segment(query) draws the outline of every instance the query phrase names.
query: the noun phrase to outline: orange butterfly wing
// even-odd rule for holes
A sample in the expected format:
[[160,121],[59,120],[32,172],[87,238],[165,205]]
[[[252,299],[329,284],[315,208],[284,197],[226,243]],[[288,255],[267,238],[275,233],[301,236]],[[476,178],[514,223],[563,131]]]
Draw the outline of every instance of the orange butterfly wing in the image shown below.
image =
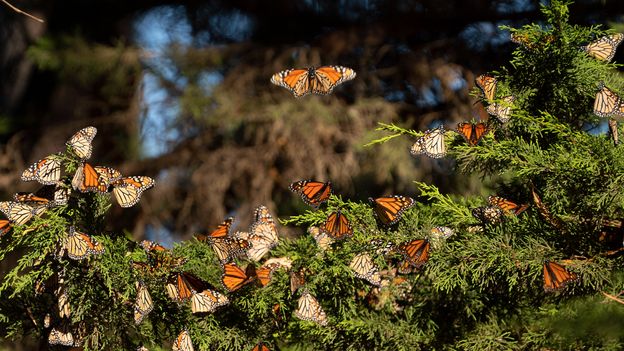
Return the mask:
[[495,77],[488,75],[484,74],[477,77],[475,81],[477,85],[482,91],[486,100],[490,101],[494,100],[497,82]]
[[229,217],[222,222],[216,229],[207,235],[201,234],[195,235],[198,240],[203,242],[208,240],[210,238],[224,238],[229,236],[230,230],[232,224],[234,219],[233,217]]
[[507,213],[518,215],[525,211],[525,210],[529,208],[527,204],[519,205],[511,201],[501,197],[492,195],[488,197],[488,203],[493,206],[497,206]]
[[307,204],[315,208],[317,208],[323,203],[327,201],[332,193],[331,182],[326,182],[326,183],[310,180],[303,180],[292,183],[289,188],[292,191],[300,195],[303,201]]
[[271,81],[272,83],[283,87],[291,91],[295,97],[300,97],[306,95],[310,93],[309,74],[309,70],[305,69],[290,69],[275,74],[272,76]]
[[482,123],[482,122],[475,124],[468,122],[462,122],[457,125],[457,132],[463,136],[470,146],[476,146],[487,132],[488,128],[486,124]]
[[259,342],[252,350],[253,351],[270,351],[270,350],[263,342]]
[[404,196],[397,195],[393,196],[376,198],[376,199],[369,198],[369,202],[373,204],[376,216],[386,226],[390,226],[396,224],[399,220],[404,211],[408,209],[414,205],[414,199]]
[[10,231],[11,227],[10,221],[8,220],[0,220],[0,237],[1,237]]
[[429,241],[424,239],[417,239],[401,244],[398,248],[399,252],[403,254],[404,260],[401,264],[398,271],[403,274],[409,272],[409,266],[417,269],[423,266],[427,262],[429,258],[429,254],[430,246]]
[[251,269],[251,266],[248,267],[248,272],[243,271],[240,267],[233,263],[228,263],[223,266],[224,270],[222,277],[222,281],[227,290],[231,292],[236,291],[249,282],[254,278],[252,276],[247,274]]
[[347,217],[339,210],[331,213],[328,217],[325,223],[320,226],[320,230],[334,239],[343,239],[349,237],[353,235],[353,231],[351,227],[350,223]]
[[577,275],[567,270],[562,266],[554,262],[546,261],[543,266],[544,284],[544,291],[549,292],[559,290],[563,288],[568,284],[576,280],[577,279]]

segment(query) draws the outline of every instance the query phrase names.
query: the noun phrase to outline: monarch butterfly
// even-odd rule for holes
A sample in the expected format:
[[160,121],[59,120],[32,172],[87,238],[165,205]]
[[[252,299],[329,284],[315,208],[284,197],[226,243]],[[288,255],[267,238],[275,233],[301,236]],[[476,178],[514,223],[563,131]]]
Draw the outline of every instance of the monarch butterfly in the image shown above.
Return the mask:
[[68,322],[64,321],[61,325],[52,328],[49,335],[48,339],[49,345],[77,346],[77,342],[75,342],[74,338],[69,328]]
[[11,227],[11,222],[8,220],[0,220],[0,237],[4,236],[4,235],[10,231]]
[[139,280],[135,284],[136,286],[137,294],[134,306],[134,316],[135,324],[140,324],[143,320],[153,309],[154,305],[149,291],[146,286],[143,282]]
[[349,68],[341,66],[323,66],[318,68],[296,69],[290,69],[279,72],[273,75],[271,79],[271,83],[285,88],[291,91],[295,97],[301,97],[310,93],[325,95],[331,93],[336,86],[346,81],[353,79],[356,75],[355,71]]
[[[510,40],[515,43],[523,46],[529,49],[534,49],[536,46],[532,41],[527,34],[515,32],[510,34]],[[555,35],[542,35],[540,38],[536,39],[538,43],[543,44],[549,44],[555,41]]]
[[149,253],[154,252],[166,252],[167,250],[165,247],[155,242],[148,240],[141,240],[140,245],[145,251]]
[[51,315],[48,313],[46,313],[43,320],[43,325],[46,329],[50,327],[51,321]]
[[554,262],[545,261],[543,265],[544,289],[546,292],[550,292],[562,289],[568,284],[573,281],[577,280],[577,275],[567,270],[562,266]]
[[511,201],[501,197],[492,195],[488,197],[488,201],[489,205],[498,207],[508,214],[520,215],[522,213],[529,207],[528,204],[519,205]]
[[320,205],[328,200],[332,192],[331,182],[326,182],[326,183],[310,180],[300,180],[302,181],[297,181],[290,184],[289,189],[294,192],[300,195],[303,201],[314,208],[318,208]]
[[342,239],[353,236],[353,231],[350,223],[346,215],[342,214],[341,210],[337,211],[333,212],[328,216],[326,221],[319,227],[321,233],[323,233],[327,235],[333,239]]
[[208,284],[192,274],[187,272],[175,272],[170,275],[166,283],[166,290],[169,296],[173,301],[178,302],[185,301],[191,298],[193,294],[203,291],[208,289]]
[[26,203],[15,202],[9,201],[0,202],[0,209],[6,216],[11,223],[17,225],[22,225],[26,223],[36,214],[40,213],[42,207],[37,208],[30,205]]
[[215,290],[207,289],[206,290],[193,294],[191,300],[191,305],[192,313],[212,313],[218,309],[219,307],[227,305],[229,301],[228,297]]
[[608,117],[613,115],[624,116],[624,103],[618,95],[614,92],[601,83],[599,87],[600,89],[596,96],[595,102],[593,107],[594,113],[600,117]]
[[132,207],[138,203],[143,192],[148,189],[154,186],[155,183],[153,179],[147,176],[129,176],[110,181],[110,185],[114,196],[120,206],[124,208]]
[[624,39],[624,34],[620,33],[615,33],[610,35],[604,36],[590,43],[582,48],[587,54],[597,59],[608,62],[612,60],[619,45]]
[[432,237],[437,238],[448,238],[453,235],[454,235],[454,231],[451,228],[443,226],[436,226],[431,229],[431,233]]
[[306,280],[305,279],[305,274],[303,270],[298,270],[300,271],[291,271],[289,276],[290,280],[290,286],[291,294],[294,295],[299,289],[300,288],[305,285]]
[[82,260],[92,255],[98,255],[104,253],[104,247],[98,242],[90,236],[84,233],[75,230],[75,227],[70,226],[68,235],[62,239],[62,253],[66,252],[69,257],[75,260]]
[[472,209],[472,216],[479,220],[484,224],[494,224],[492,225],[499,224],[503,219],[503,211],[500,207],[496,206],[485,206]]
[[223,266],[224,271],[222,275],[222,281],[227,290],[231,292],[235,291],[239,289],[248,283],[254,280],[256,276],[255,271],[253,264],[249,264],[246,269],[246,271],[244,271],[234,263],[228,263]]
[[397,223],[403,213],[414,205],[415,201],[410,197],[398,195],[377,198],[375,199],[369,198],[369,201],[373,206],[375,214],[384,226],[391,226]]
[[410,149],[410,153],[415,156],[417,155],[424,154],[429,157],[435,159],[444,157],[446,154],[446,146],[444,138],[445,132],[444,127],[440,125],[440,127],[430,130],[425,131],[423,137],[419,138],[412,146]]
[[398,250],[403,256],[404,260],[399,266],[398,273],[405,274],[411,272],[410,268],[419,269],[428,261],[429,257],[430,244],[428,240],[424,239],[416,239],[399,245]]
[[183,330],[177,337],[173,344],[172,349],[174,351],[194,351],[194,350],[191,338],[189,333],[187,330]]
[[22,181],[30,181],[35,180],[44,185],[53,185],[58,183],[61,177],[61,160],[58,155],[52,154],[36,162],[30,166],[22,173],[21,178]]
[[70,189],[53,185],[48,185],[42,187],[34,193],[19,192],[14,195],[14,201],[30,204],[36,207],[42,206],[51,207],[66,205],[69,199]]
[[501,98],[502,102],[494,102],[487,106],[486,110],[488,114],[495,116],[501,123],[505,123],[509,121],[511,117],[511,113],[514,101],[515,101],[515,97],[511,95]]
[[108,175],[103,172],[101,167],[95,168],[87,162],[82,162],[75,173],[71,183],[73,188],[81,192],[96,192],[105,193],[109,187],[110,181]]
[[353,270],[356,277],[366,280],[372,284],[376,286],[381,287],[381,277],[377,266],[373,261],[370,256],[366,253],[360,253],[353,258],[349,266]]
[[230,229],[234,220],[233,216],[225,219],[222,223],[218,225],[217,229],[208,234],[197,234],[195,237],[200,241],[205,242],[212,238],[224,238],[230,236]]
[[264,264],[264,265],[257,269],[256,270],[256,275],[261,286],[263,287],[267,285],[271,282],[273,272],[280,267],[278,264]]
[[380,239],[376,239],[369,241],[368,245],[370,246],[371,250],[374,250],[376,254],[381,255],[385,255],[389,253],[390,251],[394,250],[396,245],[391,241],[387,241]]
[[197,241],[206,242],[211,245],[221,264],[228,262],[235,258],[245,254],[247,249],[251,246],[248,240],[241,237],[241,233],[237,233],[234,235],[230,235],[230,228],[233,221],[233,217],[231,217],[224,220],[215,230],[208,234],[196,234]]
[[82,160],[90,158],[92,153],[92,142],[94,138],[97,133],[97,129],[95,127],[89,126],[82,129],[75,133],[66,143],[67,146],[70,147],[74,154],[78,156]]
[[263,343],[265,342],[260,342],[250,351],[270,351],[270,349]]
[[299,299],[298,302],[298,307],[296,311],[295,309],[294,316],[302,320],[311,321],[323,326],[327,326],[327,317],[324,311],[316,299],[306,290]]
[[63,279],[59,277],[58,287],[56,291],[56,295],[58,299],[58,309],[60,318],[69,318],[71,314],[71,307],[69,302],[69,298]]
[[497,83],[497,79],[491,75],[483,74],[478,76],[475,80],[475,82],[482,92],[486,100],[490,101],[494,100],[496,89]]
[[326,233],[320,230],[320,228],[316,226],[310,226],[307,231],[311,235],[312,235],[317,244],[322,251],[325,251],[332,248],[329,246],[334,243],[334,240]]
[[457,125],[457,132],[467,141],[470,146],[476,146],[489,130],[486,124],[481,122],[477,123],[466,122],[462,122]]
[[257,262],[274,247],[278,244],[279,237],[278,235],[276,226],[273,219],[268,210],[265,206],[259,206],[254,212],[255,221],[251,227],[248,240],[252,246],[247,251],[247,257],[251,260]]

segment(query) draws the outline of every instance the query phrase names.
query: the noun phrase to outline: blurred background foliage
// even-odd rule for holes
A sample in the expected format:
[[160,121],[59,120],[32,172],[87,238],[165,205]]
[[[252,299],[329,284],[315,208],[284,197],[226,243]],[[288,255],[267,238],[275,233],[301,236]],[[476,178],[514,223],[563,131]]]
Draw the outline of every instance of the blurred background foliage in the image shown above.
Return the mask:
[[[115,211],[111,230],[128,229],[139,238],[145,237],[167,243],[214,226],[226,216],[249,212],[260,203],[283,215],[293,214],[301,207],[286,187],[294,180],[312,178],[332,181],[340,194],[355,199],[391,193],[415,194],[414,179],[437,185],[445,193],[480,193],[480,180],[453,175],[453,161],[414,160],[405,151],[410,143],[398,140],[374,149],[362,146],[380,135],[373,130],[378,122],[392,122],[407,128],[422,130],[438,123],[450,124],[472,118],[486,118],[474,95],[474,77],[509,59],[513,44],[509,42],[508,32],[499,30],[498,25],[520,26],[540,19],[537,0],[399,1],[395,0],[311,1],[140,1],[21,1],[15,5],[46,20],[42,25],[3,7],[0,15],[0,138],[0,186],[4,199],[20,189],[16,178],[26,165],[59,148],[58,143],[86,124],[98,127],[93,163],[118,167],[124,174],[144,174],[157,178],[157,191],[146,194],[141,206],[133,211]],[[291,67],[314,66],[336,63],[356,69],[358,77],[329,96],[294,99],[288,92],[268,83],[272,73]],[[571,6],[573,24],[621,23],[623,10],[619,1],[583,0]]]
[[[240,215],[235,227],[246,228],[256,205],[264,204],[281,217],[302,212],[305,207],[287,188],[291,181],[310,178],[333,181],[338,193],[354,200],[394,193],[417,195],[414,179],[437,186],[443,194],[486,194],[478,174],[471,178],[456,173],[453,161],[409,157],[409,143],[404,137],[370,149],[362,146],[381,135],[373,130],[378,122],[393,123],[406,128],[421,130],[443,123],[448,125],[465,120],[487,118],[474,93],[474,77],[508,61],[515,46],[509,40],[509,32],[498,30],[499,25],[515,27],[542,21],[537,0],[429,0],[173,1],[76,1],[13,1],[15,5],[46,20],[41,25],[0,5],[0,188],[5,201],[15,192],[27,190],[17,177],[27,165],[62,147],[59,143],[84,126],[97,126],[93,163],[112,166],[129,175],[142,174],[156,178],[156,188],[146,193],[138,207],[126,211],[113,206],[109,230],[130,230],[137,240],[144,237],[168,244],[216,226],[226,215]],[[286,90],[269,84],[269,78],[275,72],[292,67],[316,66],[336,63],[356,69],[357,79],[342,86],[331,96],[294,99]],[[571,23],[585,25],[605,24],[623,32],[624,9],[620,0],[579,0],[570,6]],[[624,50],[619,49],[613,61],[624,62]]]

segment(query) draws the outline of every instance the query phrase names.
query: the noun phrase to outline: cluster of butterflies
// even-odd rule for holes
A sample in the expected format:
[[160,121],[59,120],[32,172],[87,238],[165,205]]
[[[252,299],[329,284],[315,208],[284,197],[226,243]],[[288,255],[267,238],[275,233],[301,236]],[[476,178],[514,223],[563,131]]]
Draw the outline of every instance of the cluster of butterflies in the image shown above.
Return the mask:
[[28,167],[21,175],[21,181],[36,181],[43,185],[40,189],[33,193],[20,192],[14,195],[13,201],[6,201],[0,202],[0,209],[8,218],[0,221],[0,235],[6,234],[10,229],[12,225],[24,225],[34,217],[41,215],[48,209],[55,207],[67,205],[73,190],[83,193],[89,192],[107,193],[111,191],[121,207],[131,207],[138,202],[143,191],[152,187],[154,183],[152,178],[144,176],[135,176],[125,177],[118,171],[112,168],[104,166],[93,166],[85,161],[92,155],[92,142],[97,132],[96,127],[87,127],[75,133],[66,143],[68,153],[79,160],[79,165],[71,180],[62,177],[62,163],[65,158],[61,153],[49,155]]
[[[497,225],[503,222],[507,216],[519,216],[528,209],[529,204],[518,204],[512,201],[499,196],[492,195],[488,197],[488,205],[472,209],[472,215],[483,224]],[[551,292],[563,289],[567,285],[577,280],[578,276],[574,273],[569,271],[558,263],[546,260],[543,265],[543,278],[544,282],[543,287],[546,292]]]
[[[93,166],[85,161],[92,156],[92,142],[97,132],[96,127],[86,127],[75,133],[66,143],[68,157],[60,153],[50,155],[32,164],[21,175],[22,181],[36,181],[44,186],[33,193],[21,192],[14,195],[13,201],[0,201],[0,210],[6,215],[7,219],[0,220],[0,236],[5,235],[15,225],[25,225],[35,216],[41,216],[49,209],[68,205],[74,191],[81,193],[91,192],[104,193],[112,192],[121,207],[131,207],[138,202],[142,193],[154,185],[154,179],[144,176],[135,176],[125,177],[117,170],[104,166]],[[58,259],[66,256],[74,260],[83,260],[93,255],[101,255],[105,250],[103,245],[89,235],[73,226],[69,226],[66,232],[59,240],[54,256]],[[52,345],[60,345],[71,346],[76,344],[74,337],[69,330],[70,307],[61,277],[59,280],[59,287],[56,293],[59,303],[59,322],[51,329],[48,342]],[[71,159],[77,160],[79,165],[72,177],[63,177],[63,162]],[[52,322],[49,314],[45,316],[44,325],[47,329]]]
[[[511,94],[496,99],[497,78],[487,74],[482,74],[475,79],[476,86],[481,90],[484,100],[487,104],[486,110],[488,114],[495,117],[502,123],[507,123],[511,118],[515,97]],[[411,147],[409,152],[413,155],[425,155],[435,159],[444,157],[447,151],[444,125],[440,127],[425,131],[423,135]],[[594,113],[601,117],[624,117],[624,101],[613,91],[601,84],[594,103]],[[610,62],[614,55],[618,46],[624,39],[624,34],[617,33],[605,36],[583,47],[584,52],[597,59]],[[476,146],[490,129],[488,124],[481,122],[476,123],[468,122],[460,122],[454,130],[463,137],[470,146]],[[527,38],[514,33],[511,41],[527,46],[529,42]]]

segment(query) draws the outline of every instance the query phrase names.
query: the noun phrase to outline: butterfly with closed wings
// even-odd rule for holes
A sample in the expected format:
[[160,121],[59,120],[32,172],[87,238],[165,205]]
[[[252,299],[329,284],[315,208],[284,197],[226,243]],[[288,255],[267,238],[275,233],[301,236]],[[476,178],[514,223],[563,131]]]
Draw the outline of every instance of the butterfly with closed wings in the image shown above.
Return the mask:
[[624,34],[620,33],[615,33],[608,35],[604,36],[590,43],[582,48],[587,54],[599,60],[610,62],[613,58],[617,49],[617,48],[624,39]]
[[424,154],[429,157],[434,159],[441,158],[445,156],[447,151],[444,136],[445,138],[445,131],[443,126],[430,130],[425,131],[423,136],[414,143],[410,149],[410,153],[415,156],[417,155]]

